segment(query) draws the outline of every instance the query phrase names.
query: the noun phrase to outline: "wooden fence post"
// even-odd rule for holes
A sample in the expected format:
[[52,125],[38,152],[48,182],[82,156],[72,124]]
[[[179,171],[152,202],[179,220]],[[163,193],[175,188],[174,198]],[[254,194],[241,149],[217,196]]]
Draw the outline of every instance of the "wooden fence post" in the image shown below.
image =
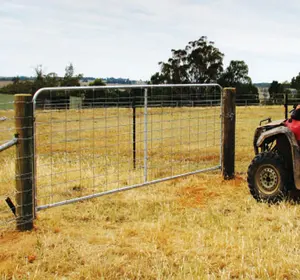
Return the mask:
[[223,88],[222,99],[223,104],[222,113],[222,126],[223,130],[222,135],[222,173],[225,180],[234,179],[235,155],[235,135],[236,113],[236,92],[235,88]]
[[35,217],[35,201],[34,178],[34,145],[33,130],[34,132],[33,123],[33,109],[32,96],[29,94],[15,94],[15,122],[16,132],[18,136],[18,142],[16,146],[16,162],[15,166],[16,170],[16,203],[17,229],[21,231],[29,230],[33,229],[33,221]]

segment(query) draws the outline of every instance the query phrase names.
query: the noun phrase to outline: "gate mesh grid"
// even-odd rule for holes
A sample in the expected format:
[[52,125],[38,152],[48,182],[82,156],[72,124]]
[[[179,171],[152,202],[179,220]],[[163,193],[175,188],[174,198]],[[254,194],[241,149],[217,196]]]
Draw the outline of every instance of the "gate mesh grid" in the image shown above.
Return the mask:
[[[9,226],[10,227],[14,226],[15,217],[5,201],[9,196],[13,202],[15,195],[15,161],[16,155],[15,148],[13,147],[1,152],[0,161],[1,170],[0,171],[0,228]],[[0,145],[2,145],[13,139],[15,132],[15,125],[13,105],[13,96],[5,97],[6,100],[10,97],[11,101],[0,103]]]
[[139,88],[103,89],[69,91],[55,90],[42,92],[36,101],[36,148],[37,170],[36,180],[38,205],[47,205],[123,187],[146,183],[155,180],[219,166],[220,162],[220,138],[221,132],[220,109],[220,89],[215,87],[188,87],[181,88],[172,87],[166,88],[147,88],[147,100],[145,105],[145,89]]

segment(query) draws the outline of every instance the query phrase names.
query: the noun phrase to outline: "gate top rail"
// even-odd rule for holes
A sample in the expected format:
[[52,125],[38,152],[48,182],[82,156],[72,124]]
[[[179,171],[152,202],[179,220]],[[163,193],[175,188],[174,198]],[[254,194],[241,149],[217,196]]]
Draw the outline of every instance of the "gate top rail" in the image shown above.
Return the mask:
[[85,90],[106,89],[127,89],[136,88],[140,89],[153,88],[171,88],[175,87],[179,88],[188,87],[216,87],[220,89],[221,90],[223,89],[219,84],[215,83],[204,83],[202,84],[157,84],[153,85],[153,84],[149,85],[145,84],[146,85],[124,85],[102,86],[83,86],[61,87],[47,87],[39,89],[34,95],[32,100],[34,104],[40,94],[41,93],[47,91],[52,91],[61,90],[65,91],[72,90],[72,91],[77,90]]

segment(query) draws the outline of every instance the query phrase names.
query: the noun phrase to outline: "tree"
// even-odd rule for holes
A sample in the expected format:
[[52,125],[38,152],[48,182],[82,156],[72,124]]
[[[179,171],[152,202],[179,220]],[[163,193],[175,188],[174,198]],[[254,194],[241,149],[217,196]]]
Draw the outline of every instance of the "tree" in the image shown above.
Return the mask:
[[[281,95],[284,91],[283,85],[277,81],[272,81],[271,86],[270,84],[269,90],[270,98],[273,103],[277,103],[277,96],[278,98],[280,93]],[[280,99],[282,99],[282,96],[280,96]]]
[[238,83],[236,86],[236,100],[237,104],[245,105],[249,104],[248,105],[252,104],[259,103],[259,95],[258,88],[251,83]]
[[100,78],[96,78],[94,81],[89,83],[89,86],[105,86],[106,85],[104,81]]
[[248,66],[244,61],[238,60],[232,60],[226,70],[221,74],[221,76],[218,81],[221,86],[234,87],[235,87],[239,84],[249,84],[251,83],[251,79],[248,75]]
[[34,79],[32,88],[33,92],[36,92],[37,90],[46,86],[45,83],[45,77],[42,65],[37,65],[35,69],[34,68],[35,74],[35,79]]
[[58,87],[59,85],[60,80],[57,74],[53,72],[51,72],[44,76],[45,84],[48,87]]
[[[46,74],[43,69],[42,65],[37,65],[35,69],[35,76],[33,80],[27,80],[23,81],[19,76],[12,79],[13,83],[5,87],[1,88],[1,92],[4,93],[14,94],[17,93],[34,93],[41,88],[46,87],[72,86],[79,86],[80,84],[79,82],[83,75],[82,74],[74,75],[74,68],[71,63],[65,67],[65,75],[61,80],[57,74],[53,72]],[[56,94],[57,95],[61,94],[62,92],[57,91]],[[43,97],[46,98],[48,94],[44,94]],[[82,93],[77,93],[80,94]]]
[[271,96],[273,93],[277,93],[281,91],[281,84],[277,81],[272,81],[272,82],[269,87],[269,92]]
[[150,80],[152,84],[167,83],[172,83],[176,84],[181,83],[203,83],[216,82],[218,78],[223,70],[223,54],[215,47],[213,42],[207,40],[207,37],[203,36],[198,39],[199,40],[189,42],[185,49],[171,50],[173,56],[166,62],[159,62],[161,69],[160,73],[158,72],[153,75]]
[[20,81],[20,77],[18,76],[16,77],[14,77],[13,76],[12,81],[14,85],[19,83]]
[[15,80],[13,83],[1,88],[0,87],[0,92],[2,93],[9,94],[26,93],[33,93],[32,88],[33,84],[32,81],[27,80],[23,81],[19,81]]
[[297,89],[298,93],[300,90],[300,72],[297,76],[292,78],[291,81],[291,87]]
[[249,70],[248,66],[244,61],[240,60],[232,60],[229,65],[226,69],[221,75],[218,82],[222,87],[236,87],[236,97],[237,103],[242,102],[242,104],[249,103],[253,104],[259,102],[258,89],[252,83],[251,79],[248,75]]
[[39,89],[45,87],[57,87],[59,86],[59,82],[60,80],[56,73],[52,72],[47,74],[46,75],[43,69],[42,65],[38,65],[34,70],[35,70],[35,78],[33,82],[32,88],[33,92],[35,92]]
[[81,80],[83,76],[82,74],[74,75],[74,67],[72,63],[68,64],[65,69],[65,74],[63,78],[60,83],[61,86],[80,86],[80,80]]

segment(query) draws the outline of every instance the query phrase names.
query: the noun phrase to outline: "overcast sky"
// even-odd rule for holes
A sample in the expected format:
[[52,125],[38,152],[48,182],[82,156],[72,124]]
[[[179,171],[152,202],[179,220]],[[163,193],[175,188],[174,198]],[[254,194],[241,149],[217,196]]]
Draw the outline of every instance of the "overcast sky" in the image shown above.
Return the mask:
[[224,63],[225,68],[231,60],[244,60],[249,66],[250,76],[254,82],[269,82],[273,80],[288,81],[300,71],[300,0],[147,0],[35,0],[0,0],[0,76],[34,75],[34,68],[41,63],[46,72],[55,72],[63,76],[65,66],[72,61],[77,73],[82,73],[86,76],[105,77],[120,77],[145,80],[159,70],[158,62],[167,60],[171,54],[171,49],[184,48],[188,42],[206,36],[225,54]]

